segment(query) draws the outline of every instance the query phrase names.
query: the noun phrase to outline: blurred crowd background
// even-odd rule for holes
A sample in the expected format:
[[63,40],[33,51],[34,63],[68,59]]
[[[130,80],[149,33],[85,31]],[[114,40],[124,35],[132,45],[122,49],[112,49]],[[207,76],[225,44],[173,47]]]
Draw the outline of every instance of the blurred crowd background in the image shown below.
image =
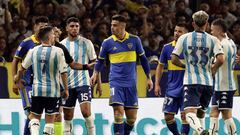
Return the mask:
[[[176,23],[185,23],[189,25],[189,29],[192,30],[191,22],[192,20],[192,15],[195,11],[202,10],[206,11],[210,15],[209,23],[217,18],[223,18],[227,23],[229,31],[229,35],[239,47],[240,43],[240,0],[33,0],[0,0],[0,56],[5,58],[6,61],[11,62],[18,46],[21,41],[33,33],[32,29],[34,20],[38,16],[46,16],[49,18],[51,25],[56,26],[62,30],[61,40],[66,36],[65,27],[65,22],[68,17],[73,16],[78,17],[81,22],[80,34],[93,42],[96,52],[99,52],[102,41],[111,35],[110,24],[111,15],[112,16],[118,13],[123,15],[128,19],[127,30],[130,33],[140,36],[147,56],[150,63],[155,63],[160,55],[162,47],[167,43],[173,40],[173,31]],[[210,26],[207,31],[210,32]]]

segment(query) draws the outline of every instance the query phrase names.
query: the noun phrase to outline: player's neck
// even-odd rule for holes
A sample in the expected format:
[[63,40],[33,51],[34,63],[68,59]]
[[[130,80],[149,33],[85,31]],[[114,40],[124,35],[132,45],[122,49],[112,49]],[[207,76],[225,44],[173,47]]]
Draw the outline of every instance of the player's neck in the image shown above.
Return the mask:
[[120,34],[115,36],[120,40],[123,40],[125,36],[126,32],[127,31],[125,31]]
[[79,36],[74,37],[70,35],[68,35],[69,42],[70,41],[75,41],[78,37]]
[[42,42],[42,46],[51,46],[49,42]]

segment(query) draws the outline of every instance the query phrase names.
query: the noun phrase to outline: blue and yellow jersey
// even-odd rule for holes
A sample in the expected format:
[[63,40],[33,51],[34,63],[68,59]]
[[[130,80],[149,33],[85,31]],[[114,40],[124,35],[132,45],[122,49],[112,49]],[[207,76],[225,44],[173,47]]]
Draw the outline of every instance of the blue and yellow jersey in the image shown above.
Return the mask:
[[[173,64],[172,64],[171,60],[171,56],[172,52],[173,51],[176,44],[176,43],[177,42],[173,41],[168,44],[165,45],[162,50],[159,60],[160,64],[162,64],[166,66],[168,70],[168,86],[166,92],[166,94],[167,96],[178,97],[182,96],[183,90],[183,81],[184,73],[185,69],[177,66]],[[180,56],[180,60],[184,60],[184,57],[182,53]]]
[[[16,49],[15,58],[17,58],[21,60],[23,60],[26,55],[30,49],[37,45],[38,44],[40,43],[36,40],[36,39],[35,35],[33,35],[23,40],[20,44],[17,50]],[[28,68],[23,77],[23,78],[26,82],[26,86],[27,85],[31,86],[31,77],[32,71],[31,67],[29,68]]]
[[103,41],[102,46],[100,52],[99,59],[106,59],[108,56],[111,64],[110,69],[109,82],[110,80],[110,86],[129,87],[136,85],[136,67],[137,57],[145,54],[144,53],[144,52],[141,41],[139,37],[128,33],[126,32],[125,36],[123,40],[119,40],[115,35],[113,35]]

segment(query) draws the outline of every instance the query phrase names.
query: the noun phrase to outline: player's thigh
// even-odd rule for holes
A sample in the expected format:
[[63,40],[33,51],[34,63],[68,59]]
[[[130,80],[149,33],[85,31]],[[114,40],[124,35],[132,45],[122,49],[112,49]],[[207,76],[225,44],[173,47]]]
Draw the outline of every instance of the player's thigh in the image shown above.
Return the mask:
[[89,117],[91,114],[91,103],[89,102],[84,102],[80,104],[80,108],[81,112],[84,117]]
[[83,86],[76,88],[77,96],[77,97],[79,104],[88,103],[90,103],[92,98],[92,97],[91,93],[92,95],[91,88],[90,86]]
[[199,88],[202,86],[198,85],[185,85],[184,88],[184,104],[183,102],[184,110],[186,110],[187,109],[195,112],[196,110],[197,109],[201,107],[200,104],[200,98],[202,94],[202,89]]
[[179,98],[175,97],[165,96],[163,104],[163,108],[162,111],[167,114],[172,114],[174,115],[178,113],[178,111],[180,108],[181,107],[179,101],[180,103]]
[[127,108],[129,109],[125,109],[126,119],[127,123],[131,125],[133,125],[135,122],[137,118],[137,113],[138,109],[134,108]]
[[124,106],[124,102],[126,99],[124,92],[123,87],[119,87],[113,86],[111,84],[110,88],[110,92],[109,105],[112,106]]
[[137,90],[136,86],[132,86],[134,87],[129,87],[123,88],[124,96],[125,94],[124,98],[125,96],[124,107],[127,109],[133,109],[131,108],[136,109],[138,108],[138,97]]
[[62,104],[63,108],[70,109],[74,109],[74,108],[76,104],[77,97],[78,95],[76,94],[78,94],[76,90],[76,88],[72,88],[74,89],[69,89],[69,96],[67,100],[64,102],[66,103],[62,102]]
[[34,97],[33,95],[32,100],[32,104],[30,109],[30,113],[32,113],[32,114],[41,116],[41,114],[42,114],[45,107],[44,105],[45,105],[44,101],[45,102],[43,97]]
[[213,92],[213,87],[211,86],[205,86],[201,85],[200,88],[202,92],[202,94],[200,98],[200,104],[203,110],[206,110],[208,107],[212,96],[214,91]]
[[118,104],[111,106],[113,107],[114,115],[115,117],[115,115],[119,115],[123,116],[124,114],[124,107],[121,105],[116,105]]
[[23,109],[25,110],[30,108],[31,104],[31,99],[32,91],[32,87],[28,86],[25,86],[24,88],[20,90],[20,94],[22,101]]

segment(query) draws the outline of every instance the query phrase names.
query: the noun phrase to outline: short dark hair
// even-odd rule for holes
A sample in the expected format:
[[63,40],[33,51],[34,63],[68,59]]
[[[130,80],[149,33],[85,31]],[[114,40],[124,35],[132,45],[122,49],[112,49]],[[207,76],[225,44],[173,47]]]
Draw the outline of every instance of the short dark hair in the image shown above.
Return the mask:
[[228,29],[226,23],[223,19],[219,18],[220,19],[215,19],[212,23],[212,25],[215,25],[220,26],[223,32],[227,32]]
[[175,25],[179,27],[183,27],[188,31],[189,31],[189,27],[188,24],[184,23],[178,23]]
[[67,19],[66,23],[67,25],[71,23],[72,22],[80,23],[79,19],[75,17],[71,17]]
[[39,16],[35,19],[34,24],[45,23],[49,23],[49,21],[48,17],[44,16]]
[[47,26],[42,28],[41,28],[38,33],[37,37],[39,37],[37,38],[41,40],[39,41],[47,41],[48,39],[48,33],[52,31],[53,29],[53,27],[51,26]]
[[126,23],[127,21],[127,19],[122,15],[117,14],[113,16],[112,15],[112,20],[116,20],[117,21]]

